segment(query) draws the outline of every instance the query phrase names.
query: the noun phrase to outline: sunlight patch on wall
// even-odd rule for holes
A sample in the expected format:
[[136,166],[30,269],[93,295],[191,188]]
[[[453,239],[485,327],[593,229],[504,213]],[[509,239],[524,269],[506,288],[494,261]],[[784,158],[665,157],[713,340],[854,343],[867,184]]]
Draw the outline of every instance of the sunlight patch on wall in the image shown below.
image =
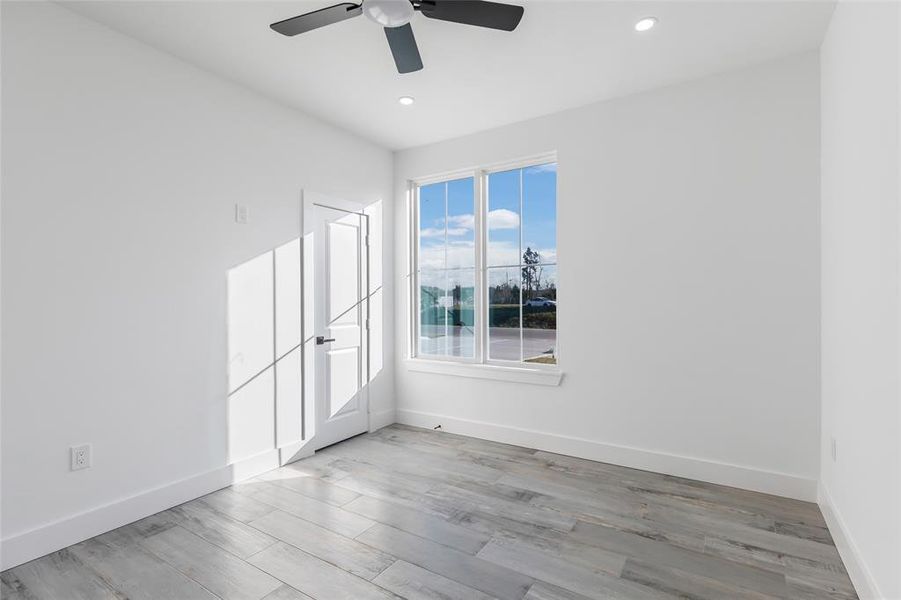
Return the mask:
[[298,442],[302,439],[303,425],[301,350],[301,244],[298,238],[228,270],[228,277],[228,441],[228,462],[232,463],[275,448]]

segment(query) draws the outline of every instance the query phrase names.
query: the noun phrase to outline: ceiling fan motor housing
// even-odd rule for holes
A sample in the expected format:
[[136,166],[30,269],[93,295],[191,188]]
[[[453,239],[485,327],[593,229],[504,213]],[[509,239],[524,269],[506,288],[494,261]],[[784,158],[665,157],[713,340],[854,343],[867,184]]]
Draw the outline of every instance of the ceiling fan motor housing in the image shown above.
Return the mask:
[[414,8],[412,3],[408,0],[363,0],[362,8],[365,15],[371,20],[382,26],[391,28],[398,27],[408,24],[412,19],[414,15]]

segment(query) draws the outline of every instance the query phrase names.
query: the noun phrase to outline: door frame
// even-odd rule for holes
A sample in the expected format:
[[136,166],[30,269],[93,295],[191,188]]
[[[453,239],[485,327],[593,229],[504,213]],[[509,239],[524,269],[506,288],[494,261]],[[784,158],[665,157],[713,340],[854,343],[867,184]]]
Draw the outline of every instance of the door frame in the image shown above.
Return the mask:
[[[314,234],[316,219],[316,207],[322,207],[352,213],[361,217],[365,225],[366,238],[371,234],[369,215],[365,213],[365,203],[335,197],[304,188],[301,192],[302,198],[302,277],[301,284],[302,312],[301,329],[302,351],[302,430],[303,444],[313,452],[315,436],[315,419],[309,419],[309,415],[315,415],[316,393],[316,347],[315,338],[317,334],[315,330],[315,245]],[[369,393],[369,381],[371,357],[371,336],[369,330],[365,328],[365,377],[361,378],[361,394],[365,394],[366,410],[366,431],[372,431],[372,420]],[[368,291],[370,284],[371,258],[370,246],[367,240],[364,246],[363,257],[365,263],[364,298],[367,320],[370,312]]]

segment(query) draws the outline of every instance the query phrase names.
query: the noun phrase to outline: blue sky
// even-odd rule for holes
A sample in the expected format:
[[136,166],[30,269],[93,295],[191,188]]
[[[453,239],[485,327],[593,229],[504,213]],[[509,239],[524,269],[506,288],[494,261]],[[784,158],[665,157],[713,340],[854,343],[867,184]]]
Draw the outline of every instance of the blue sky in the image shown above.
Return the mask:
[[529,247],[538,251],[543,262],[556,262],[556,165],[550,164],[522,169],[522,215],[519,207],[520,185],[520,170],[493,173],[489,176],[488,189],[489,229],[488,238],[488,266],[509,264],[511,255],[508,249],[519,247],[520,223],[522,227],[522,251]]
[[[488,179],[489,220],[488,266],[516,263],[520,261],[519,238],[522,224],[523,250],[529,246],[540,253],[542,262],[551,263],[556,262],[556,164],[547,164],[522,169],[522,215],[519,207],[520,187],[520,170],[492,173]],[[420,187],[420,265],[424,270],[474,266],[474,206],[472,177]],[[447,193],[446,222],[445,217],[445,184]],[[447,238],[445,243],[445,224],[447,228]]]

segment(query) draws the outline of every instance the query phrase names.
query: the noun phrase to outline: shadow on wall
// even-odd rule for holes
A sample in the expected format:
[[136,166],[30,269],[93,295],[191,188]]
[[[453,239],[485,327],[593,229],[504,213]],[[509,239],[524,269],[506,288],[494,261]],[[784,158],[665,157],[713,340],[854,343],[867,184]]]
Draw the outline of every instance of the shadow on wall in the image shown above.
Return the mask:
[[[304,294],[313,292],[302,288],[303,275],[302,238],[297,238],[230,269],[227,275],[228,393],[227,404],[227,463],[232,464],[277,449],[289,448],[296,452],[313,437],[315,418],[312,386],[304,393],[304,373],[313,373],[312,351],[315,347],[311,319],[307,323],[306,340],[302,339]],[[368,309],[370,322],[368,377],[364,375],[359,385],[346,388],[346,404],[382,370],[382,289],[379,275],[378,286],[363,292],[358,304]],[[333,414],[341,412],[340,402],[330,407]],[[380,264],[380,254],[371,258],[374,264]],[[304,369],[304,347],[308,352]],[[292,456],[283,457],[283,462],[289,462]]]

